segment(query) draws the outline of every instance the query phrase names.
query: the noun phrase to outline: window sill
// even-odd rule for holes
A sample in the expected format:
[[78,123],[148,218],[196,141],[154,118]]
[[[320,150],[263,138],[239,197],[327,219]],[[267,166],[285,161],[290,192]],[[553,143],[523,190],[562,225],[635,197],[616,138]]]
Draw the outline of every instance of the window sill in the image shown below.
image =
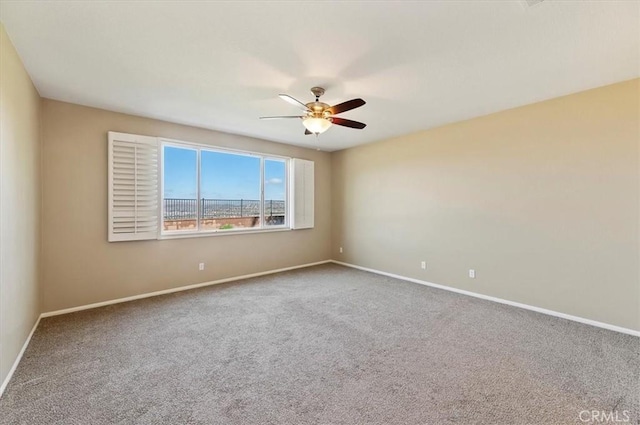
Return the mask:
[[221,236],[253,234],[263,233],[284,232],[293,230],[289,227],[268,228],[259,229],[243,230],[219,231],[209,231],[165,233],[161,234],[158,238],[158,240],[163,240],[204,237]]

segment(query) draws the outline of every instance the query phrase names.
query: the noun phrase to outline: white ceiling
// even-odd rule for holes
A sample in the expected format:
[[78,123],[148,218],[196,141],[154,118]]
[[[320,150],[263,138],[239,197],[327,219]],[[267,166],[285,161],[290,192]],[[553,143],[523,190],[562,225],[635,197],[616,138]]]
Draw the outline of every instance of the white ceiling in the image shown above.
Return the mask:
[[[304,1],[288,2],[242,1],[231,2],[9,1],[0,1],[0,17],[36,86],[43,97],[304,146],[335,150],[380,140],[640,76],[640,1],[575,1],[549,0],[528,9],[521,0],[481,1]],[[304,128],[299,120],[257,120],[262,115],[297,115],[299,110],[277,97],[284,92],[305,102],[313,100],[309,88],[317,84],[328,89],[322,100],[332,105],[359,96],[368,104],[340,116],[369,124],[363,131],[335,126],[318,138],[303,135]]]

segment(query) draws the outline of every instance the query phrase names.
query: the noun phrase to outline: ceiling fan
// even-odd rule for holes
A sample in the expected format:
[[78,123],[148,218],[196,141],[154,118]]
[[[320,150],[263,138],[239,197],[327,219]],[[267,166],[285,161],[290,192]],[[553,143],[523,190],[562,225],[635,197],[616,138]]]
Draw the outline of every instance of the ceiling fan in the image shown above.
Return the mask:
[[363,99],[357,98],[332,106],[319,101],[319,98],[325,93],[325,89],[321,87],[312,87],[311,91],[315,96],[315,101],[305,104],[294,98],[285,94],[280,94],[279,97],[295,106],[304,110],[305,114],[297,116],[276,116],[260,117],[260,119],[283,119],[296,118],[301,119],[305,129],[305,135],[315,134],[316,136],[326,131],[334,124],[357,129],[362,129],[366,127],[366,124],[360,122],[337,117],[333,116],[359,107],[366,103]]

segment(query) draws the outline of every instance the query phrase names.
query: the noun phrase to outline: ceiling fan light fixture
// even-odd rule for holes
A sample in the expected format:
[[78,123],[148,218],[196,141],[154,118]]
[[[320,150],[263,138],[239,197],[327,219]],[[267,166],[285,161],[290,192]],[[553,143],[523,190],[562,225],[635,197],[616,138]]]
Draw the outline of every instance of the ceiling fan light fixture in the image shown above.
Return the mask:
[[314,87],[310,89],[316,100],[305,104],[294,98],[286,94],[279,95],[282,99],[303,110],[305,115],[291,116],[264,116],[259,119],[273,119],[296,118],[302,119],[302,122],[305,128],[305,135],[315,134],[316,136],[328,130],[333,124],[344,127],[355,129],[364,129],[367,124],[334,116],[362,106],[366,103],[363,99],[359,98],[354,99],[331,106],[319,100],[319,97],[323,95],[325,91],[322,87]]
[[323,133],[330,128],[332,123],[328,119],[324,118],[312,117],[307,117],[303,119],[303,124],[308,131],[315,134],[319,134]]

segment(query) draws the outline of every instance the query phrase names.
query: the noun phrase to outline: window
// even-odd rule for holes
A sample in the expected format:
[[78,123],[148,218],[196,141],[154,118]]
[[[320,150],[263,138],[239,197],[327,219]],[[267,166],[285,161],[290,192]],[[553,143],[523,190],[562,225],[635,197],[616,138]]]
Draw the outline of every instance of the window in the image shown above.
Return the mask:
[[164,146],[163,156],[164,162],[163,173],[163,230],[197,230],[198,226],[198,151],[193,149],[169,146]]
[[304,229],[313,227],[314,203],[314,165],[312,161],[238,151],[122,133],[108,132],[109,211],[108,238],[109,242],[156,239],[174,236],[190,236],[276,229]]
[[213,232],[283,227],[288,226],[287,213],[287,170],[288,160],[284,158],[274,158],[256,154],[234,152],[199,146],[193,146],[164,142],[162,146],[163,161],[162,230],[164,234],[187,232]]
[[286,188],[287,175],[286,171],[287,167],[287,162],[283,160],[271,159],[265,159],[264,164],[264,191],[265,195],[264,208],[265,226],[272,226],[284,225],[286,222],[286,215],[287,207],[286,203],[287,187]]

